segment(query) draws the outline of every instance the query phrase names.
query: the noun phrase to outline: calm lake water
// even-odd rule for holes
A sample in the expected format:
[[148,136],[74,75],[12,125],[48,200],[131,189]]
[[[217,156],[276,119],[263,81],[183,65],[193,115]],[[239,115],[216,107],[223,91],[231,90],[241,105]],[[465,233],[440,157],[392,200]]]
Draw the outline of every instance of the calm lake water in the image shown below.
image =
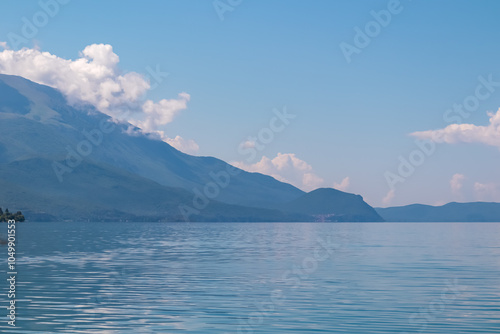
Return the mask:
[[[7,333],[459,333],[500,333],[500,224],[445,223],[441,224],[353,223],[281,223],[277,224],[255,223],[175,224],[147,223],[18,223],[17,286],[17,328],[8,328],[5,315],[1,315],[0,331]],[[7,248],[0,246],[3,258],[1,271],[5,277]],[[6,298],[2,297],[2,312],[6,315]],[[7,284],[0,285],[4,297]],[[6,224],[2,224],[2,233],[6,234]]]

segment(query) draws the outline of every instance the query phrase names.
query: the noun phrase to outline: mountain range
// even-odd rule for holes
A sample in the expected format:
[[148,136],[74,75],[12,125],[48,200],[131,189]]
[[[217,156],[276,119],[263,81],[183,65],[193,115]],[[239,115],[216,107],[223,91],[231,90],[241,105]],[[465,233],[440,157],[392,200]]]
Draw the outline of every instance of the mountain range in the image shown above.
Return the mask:
[[482,202],[460,203],[453,202],[440,206],[434,206],[418,204],[414,204],[405,206],[384,208],[376,208],[376,210],[386,221],[393,222],[500,222],[500,203]]
[[62,94],[53,88],[35,83],[18,76],[0,75],[0,206],[22,211],[28,221],[80,220],[105,221],[316,221],[383,221],[379,214],[359,196],[329,188],[320,189],[307,193],[291,185],[259,173],[250,173],[234,167],[217,158],[192,156],[181,152],[164,142],[145,135],[129,135],[131,124],[114,122],[110,117],[87,105],[71,106]]

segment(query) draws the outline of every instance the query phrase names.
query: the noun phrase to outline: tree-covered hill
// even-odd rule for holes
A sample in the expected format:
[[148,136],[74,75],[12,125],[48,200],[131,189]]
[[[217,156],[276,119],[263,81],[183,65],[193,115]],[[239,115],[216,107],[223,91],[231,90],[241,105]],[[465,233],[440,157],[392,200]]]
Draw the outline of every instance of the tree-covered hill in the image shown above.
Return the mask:
[[17,211],[16,213],[10,213],[8,209],[4,210],[6,211],[4,213],[1,207],[0,209],[0,222],[6,222],[9,220],[14,220],[17,222],[22,222],[26,219],[25,218],[21,211]]

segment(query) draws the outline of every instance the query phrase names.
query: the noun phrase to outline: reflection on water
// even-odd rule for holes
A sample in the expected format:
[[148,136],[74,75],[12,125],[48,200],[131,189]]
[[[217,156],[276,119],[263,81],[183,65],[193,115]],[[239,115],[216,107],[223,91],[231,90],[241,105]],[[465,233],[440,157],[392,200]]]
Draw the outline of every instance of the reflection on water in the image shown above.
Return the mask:
[[[500,224],[201,224],[119,223],[26,223],[17,225],[18,254],[17,311],[17,328],[8,328],[6,319],[0,323],[0,330],[7,333],[350,333],[500,333]],[[6,268],[6,246],[0,248],[3,255],[2,267]],[[1,306],[4,311],[7,299],[3,297]],[[8,284],[1,284],[3,294]]]

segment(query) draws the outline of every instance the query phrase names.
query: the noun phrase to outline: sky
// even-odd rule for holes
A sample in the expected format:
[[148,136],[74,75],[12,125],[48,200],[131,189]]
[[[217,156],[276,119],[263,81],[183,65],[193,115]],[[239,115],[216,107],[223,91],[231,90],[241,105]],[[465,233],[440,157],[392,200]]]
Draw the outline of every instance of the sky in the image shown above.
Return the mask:
[[187,153],[220,158],[246,170],[265,173],[309,191],[319,187],[331,187],[362,195],[369,204],[383,207],[418,203],[438,205],[453,201],[500,201],[500,181],[497,167],[500,163],[500,43],[497,36],[500,26],[498,1],[353,1],[218,0],[196,1],[175,0],[155,1],[92,1],[60,0],[18,1],[0,1],[0,73],[15,74],[60,89],[71,103],[90,103],[103,112],[134,125],[129,131],[139,131],[165,141]]

